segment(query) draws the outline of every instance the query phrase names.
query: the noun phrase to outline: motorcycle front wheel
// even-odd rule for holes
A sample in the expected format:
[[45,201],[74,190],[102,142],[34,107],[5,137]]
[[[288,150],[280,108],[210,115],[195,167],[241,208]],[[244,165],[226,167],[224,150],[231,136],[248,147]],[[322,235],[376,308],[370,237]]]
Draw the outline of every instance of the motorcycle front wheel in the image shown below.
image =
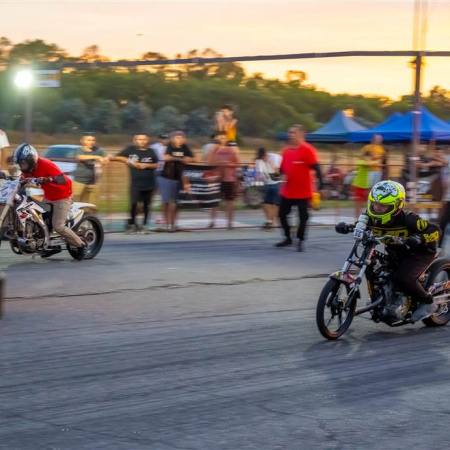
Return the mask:
[[350,290],[347,284],[335,279],[330,279],[323,288],[319,298],[316,310],[316,321],[319,331],[326,339],[333,340],[337,339],[343,335],[347,330],[352,322],[354,315],[356,304],[356,298],[352,303],[349,309],[345,311],[344,307],[347,300]]
[[[104,231],[101,223],[99,219],[92,215],[86,215],[72,230],[79,236],[85,239],[88,244],[88,251],[84,259],[93,259],[101,250],[104,238]],[[69,246],[67,248],[70,255],[76,260],[77,251]]]

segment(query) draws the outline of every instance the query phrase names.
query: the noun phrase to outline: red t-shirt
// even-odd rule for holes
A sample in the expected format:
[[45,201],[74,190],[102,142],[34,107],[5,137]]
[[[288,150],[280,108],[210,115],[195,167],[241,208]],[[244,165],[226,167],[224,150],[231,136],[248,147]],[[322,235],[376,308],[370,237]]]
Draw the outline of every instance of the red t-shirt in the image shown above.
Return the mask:
[[26,178],[33,177],[31,178],[48,177],[55,177],[62,174],[66,180],[66,184],[58,184],[51,182],[46,182],[42,184],[42,188],[44,191],[44,198],[50,201],[56,201],[70,198],[72,194],[72,181],[51,161],[44,158],[39,158],[36,166],[34,170],[30,172],[22,172],[22,178]]
[[312,197],[312,190],[311,167],[318,162],[315,148],[306,142],[295,148],[288,146],[282,150],[282,160],[280,168],[281,172],[286,176],[286,181],[281,188],[280,195],[286,198],[293,199],[303,199]]

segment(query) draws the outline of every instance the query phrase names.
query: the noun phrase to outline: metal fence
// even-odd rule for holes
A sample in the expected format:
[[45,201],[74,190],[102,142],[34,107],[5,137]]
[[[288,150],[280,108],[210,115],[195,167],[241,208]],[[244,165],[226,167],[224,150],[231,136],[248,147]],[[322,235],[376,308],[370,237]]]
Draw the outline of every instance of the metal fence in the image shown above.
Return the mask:
[[[358,201],[358,195],[362,193],[354,188],[360,168],[354,161],[338,164],[326,163],[322,165],[324,188],[321,192],[321,201],[317,217],[326,217],[325,223],[332,223],[345,217],[352,217],[358,214],[356,207],[359,202],[364,208],[364,202]],[[99,212],[105,224],[106,229],[118,231],[124,228],[129,209],[129,171],[125,165],[116,162],[112,162],[103,167],[99,185]],[[256,172],[253,164],[243,164],[238,170],[238,189],[237,210],[242,211],[251,211],[255,214],[262,207],[264,195],[264,184]],[[439,211],[447,182],[443,173],[419,174],[418,204],[408,205],[413,210],[427,209],[435,219]],[[393,163],[383,169],[382,178],[395,180],[405,184],[407,180],[404,165],[400,163]],[[198,201],[180,202],[180,219],[186,214],[183,210],[187,209],[191,211],[208,209],[208,202]],[[153,201],[153,220],[161,220],[161,202],[157,191]],[[359,174],[359,182],[364,181],[366,199],[372,182],[369,172],[365,174]],[[190,166],[187,174],[202,172],[207,174],[210,167],[199,164]],[[217,179],[210,177],[204,180],[205,187],[210,183],[217,183]],[[198,225],[198,229],[205,226]]]

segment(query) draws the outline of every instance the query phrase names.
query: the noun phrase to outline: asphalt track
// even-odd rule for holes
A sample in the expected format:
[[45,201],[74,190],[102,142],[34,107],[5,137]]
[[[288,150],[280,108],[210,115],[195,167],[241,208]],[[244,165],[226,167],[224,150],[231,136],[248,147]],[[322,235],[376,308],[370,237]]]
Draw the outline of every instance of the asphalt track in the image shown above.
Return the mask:
[[75,449],[225,450],[244,449],[441,449],[450,447],[450,327],[431,330],[419,325],[394,329],[359,318],[355,320],[350,331],[338,342],[325,342],[315,326],[315,303],[328,273],[340,267],[350,246],[350,237],[334,235],[329,228],[315,228],[310,234],[306,253],[297,253],[293,248],[273,249],[279,234],[251,230],[184,233],[137,236],[109,235],[101,254],[94,260],[77,263],[64,253],[48,260],[14,256],[5,246],[0,250],[0,267],[8,276],[4,319],[0,323],[0,450]]

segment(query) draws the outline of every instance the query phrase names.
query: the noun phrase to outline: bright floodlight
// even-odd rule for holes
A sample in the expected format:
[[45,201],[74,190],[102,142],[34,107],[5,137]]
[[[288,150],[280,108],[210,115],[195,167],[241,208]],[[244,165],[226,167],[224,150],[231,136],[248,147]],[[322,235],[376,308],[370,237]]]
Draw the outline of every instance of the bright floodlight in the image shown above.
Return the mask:
[[19,72],[18,72],[14,80],[16,85],[20,88],[28,88],[31,86],[33,79],[32,72],[29,70],[23,70]]

